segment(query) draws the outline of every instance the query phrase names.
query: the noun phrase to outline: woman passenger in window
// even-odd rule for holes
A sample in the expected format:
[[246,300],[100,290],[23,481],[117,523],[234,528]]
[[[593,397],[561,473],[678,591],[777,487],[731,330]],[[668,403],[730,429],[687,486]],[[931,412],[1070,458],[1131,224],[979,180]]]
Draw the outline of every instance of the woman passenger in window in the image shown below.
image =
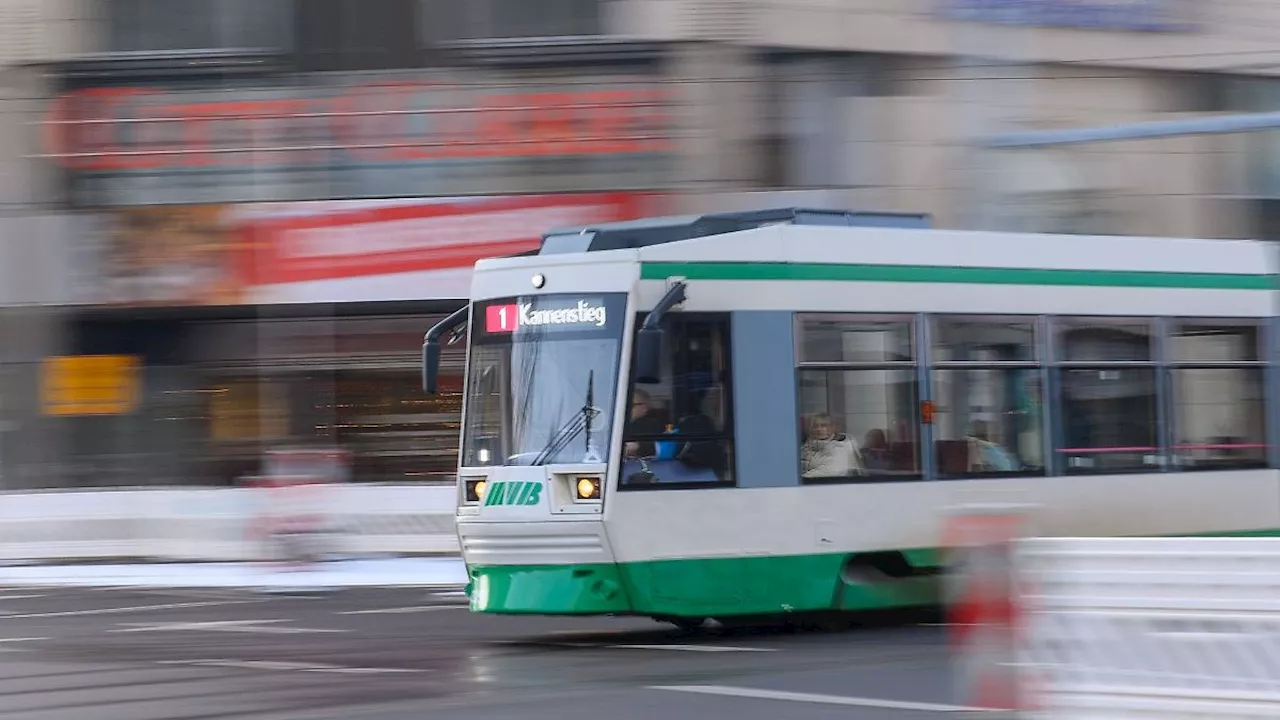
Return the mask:
[[806,439],[801,449],[802,475],[810,478],[835,477],[865,474],[862,463],[861,454],[856,442],[851,437],[836,432],[834,420],[827,414],[812,415],[808,420],[806,431]]

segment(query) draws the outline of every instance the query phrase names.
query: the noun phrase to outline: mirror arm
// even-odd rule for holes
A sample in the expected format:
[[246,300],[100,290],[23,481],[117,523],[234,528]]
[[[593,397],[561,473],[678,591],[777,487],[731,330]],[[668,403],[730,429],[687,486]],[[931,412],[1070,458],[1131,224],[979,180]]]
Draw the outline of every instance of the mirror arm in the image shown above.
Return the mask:
[[634,382],[642,384],[654,384],[659,382],[664,332],[661,326],[662,318],[673,307],[686,299],[686,283],[682,280],[676,280],[670,286],[665,294],[646,317],[645,321],[636,334],[636,357],[633,372]]
[[436,394],[440,356],[440,337],[447,332],[453,331],[464,325],[470,313],[470,305],[468,304],[453,313],[430,329],[424,336],[422,348],[423,359],[422,374],[422,384],[425,394],[432,395]]
[[682,280],[676,280],[668,289],[666,293],[647,316],[642,326],[643,330],[650,331],[658,329],[664,315],[673,307],[685,301],[687,284]]

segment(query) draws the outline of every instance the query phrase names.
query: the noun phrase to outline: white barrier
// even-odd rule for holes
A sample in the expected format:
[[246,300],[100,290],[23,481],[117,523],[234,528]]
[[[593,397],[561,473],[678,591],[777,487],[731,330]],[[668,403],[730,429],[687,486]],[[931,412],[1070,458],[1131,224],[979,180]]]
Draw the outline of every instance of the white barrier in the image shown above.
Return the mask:
[[[267,559],[267,548],[253,526],[264,500],[264,490],[245,488],[161,488],[82,491],[53,491],[0,494],[0,562],[30,561],[41,562],[140,559],[150,560],[235,561]],[[328,516],[336,526],[334,551],[343,554],[457,554],[459,550],[454,528],[455,488],[451,486],[393,486],[335,485],[325,489]]]
[[1027,717],[1061,720],[1205,720],[1280,718],[1280,538],[1124,539],[1033,539],[1019,542],[1017,568],[1026,614],[1018,652],[1023,695],[1032,702]]

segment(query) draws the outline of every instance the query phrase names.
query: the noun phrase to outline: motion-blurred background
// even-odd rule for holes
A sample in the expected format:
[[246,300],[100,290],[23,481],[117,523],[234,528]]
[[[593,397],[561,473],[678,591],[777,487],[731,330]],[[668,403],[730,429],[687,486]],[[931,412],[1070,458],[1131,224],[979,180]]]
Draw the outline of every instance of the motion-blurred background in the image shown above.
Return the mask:
[[418,391],[420,337],[435,321],[464,304],[470,263],[480,257],[528,251],[552,227],[654,215],[797,205],[931,214],[935,227],[1101,234],[1274,238],[1280,235],[1280,135],[1276,131],[998,151],[977,149],[977,138],[1002,130],[1066,128],[1280,109],[1280,3],[1259,0],[100,0],[0,0],[0,489],[231,484],[260,471],[264,451],[280,448],[341,448],[353,482],[450,482],[457,458],[461,351],[446,355],[445,394],[427,399]]

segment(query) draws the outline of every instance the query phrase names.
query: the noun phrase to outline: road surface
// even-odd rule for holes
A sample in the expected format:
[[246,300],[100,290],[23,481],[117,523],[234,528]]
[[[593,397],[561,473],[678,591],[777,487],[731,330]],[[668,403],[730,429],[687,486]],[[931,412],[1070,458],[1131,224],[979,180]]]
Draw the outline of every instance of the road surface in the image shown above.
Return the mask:
[[933,720],[956,713],[942,628],[912,622],[878,623],[846,630],[711,630],[692,635],[643,619],[555,619],[472,615],[458,590],[359,588],[319,594],[266,594],[245,590],[164,590],[33,588],[0,588],[0,717],[9,720],[193,720],[235,719],[398,720],[433,718],[516,720],[551,718],[558,720],[706,719],[767,720]]

